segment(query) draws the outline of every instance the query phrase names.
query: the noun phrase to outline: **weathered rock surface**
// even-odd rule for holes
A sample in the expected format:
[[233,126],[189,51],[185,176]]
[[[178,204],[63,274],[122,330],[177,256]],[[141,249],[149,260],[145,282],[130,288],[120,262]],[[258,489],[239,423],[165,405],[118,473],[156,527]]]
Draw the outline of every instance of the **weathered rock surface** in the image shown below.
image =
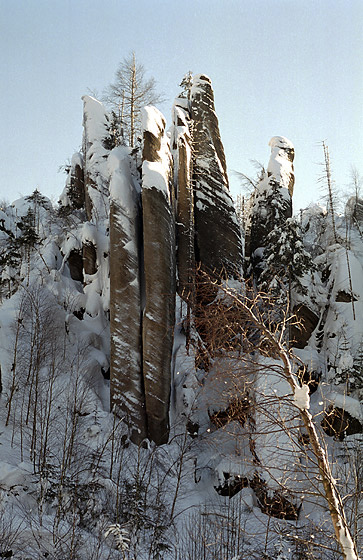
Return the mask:
[[67,189],[67,193],[70,200],[72,204],[75,209],[80,209],[84,207],[85,197],[84,175],[83,162],[83,158],[81,154],[77,153],[72,157],[70,173],[69,184]]
[[74,280],[82,282],[84,278],[83,273],[83,260],[81,252],[78,250],[72,250],[69,255],[67,260],[70,272],[71,278]]
[[238,475],[232,475],[227,472],[223,473],[224,478],[224,482],[214,488],[219,495],[231,498],[243,489],[249,486],[249,482],[246,477],[242,477]]
[[110,381],[111,387],[111,405],[115,405],[121,415],[125,417],[130,429],[130,439],[139,445],[147,436],[144,389],[142,375],[141,334],[141,300],[140,287],[139,254],[141,231],[141,222],[139,196],[130,173],[129,158],[126,148],[116,148],[109,156],[109,165],[111,173],[110,190],[111,195],[110,216],[110,306],[111,352]]
[[280,490],[271,491],[265,481],[256,473],[255,475],[249,484],[254,491],[257,498],[258,504],[262,512],[274,518],[296,521],[298,519],[301,506],[296,504],[293,497],[288,495],[284,495],[282,491]]
[[175,314],[175,223],[171,183],[171,156],[165,132],[165,120],[159,111],[151,106],[144,109],[143,120],[144,137],[143,160],[142,202],[143,220],[145,303],[143,319],[143,370],[146,412],[149,438],[158,444],[167,442],[169,433],[169,411],[171,372],[171,363]]
[[326,434],[342,441],[346,436],[363,433],[363,426],[359,419],[355,418],[347,411],[338,407],[330,406],[324,415],[321,425]]
[[214,106],[214,96],[210,79],[204,75],[198,75],[193,78],[193,83],[190,94],[190,115],[193,122],[192,129],[193,155],[193,169],[195,225],[196,236],[195,241],[195,254],[196,262],[201,264],[204,269],[211,272],[222,273],[226,276],[239,276],[242,264],[242,247],[240,229],[233,203],[228,190],[228,183],[225,156]]
[[293,313],[296,317],[296,323],[291,325],[290,338],[290,345],[293,347],[303,349],[308,342],[313,332],[317,326],[319,322],[319,317],[310,309],[306,305],[302,304],[297,306],[293,308]]
[[94,275],[97,271],[97,253],[96,248],[91,241],[86,241],[83,245],[82,249],[83,261],[83,266],[85,274],[90,275]]
[[190,302],[194,300],[195,268],[195,259],[194,246],[195,232],[194,209],[194,194],[192,176],[192,140],[189,128],[191,124],[190,117],[188,110],[188,102],[184,97],[175,101],[173,116],[174,132],[173,146],[174,154],[174,179],[177,185],[177,240],[178,244],[177,253],[178,284],[177,288],[180,296]]
[[353,196],[348,199],[346,206],[346,210],[345,208],[346,215],[350,217],[353,223],[358,224],[362,223],[363,219],[363,200],[357,196]]
[[335,301],[339,303],[350,303],[358,300],[357,299],[353,294],[345,292],[347,291],[341,290],[336,295]]

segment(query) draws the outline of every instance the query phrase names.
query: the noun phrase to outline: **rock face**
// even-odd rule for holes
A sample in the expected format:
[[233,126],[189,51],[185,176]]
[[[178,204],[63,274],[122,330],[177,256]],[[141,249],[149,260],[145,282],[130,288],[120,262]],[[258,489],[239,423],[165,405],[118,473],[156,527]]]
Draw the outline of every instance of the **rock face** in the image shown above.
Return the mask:
[[184,98],[178,98],[175,103],[173,112],[174,122],[174,136],[173,140],[174,162],[174,182],[177,187],[177,233],[178,245],[177,258],[178,280],[178,292],[180,296],[188,301],[194,300],[195,266],[195,249],[194,245],[195,231],[194,208],[194,194],[192,176],[192,140],[190,130],[191,122],[188,107],[188,100]]
[[253,197],[250,219],[250,228],[246,236],[246,256],[251,258],[251,262],[254,275],[258,278],[260,269],[263,265],[263,249],[266,244],[267,235],[276,227],[283,225],[287,219],[292,217],[292,197],[294,182],[294,171],[293,167],[294,151],[292,143],[284,137],[277,136],[270,139],[271,155],[267,170],[256,188]]
[[[177,195],[177,248],[178,294],[194,308],[194,302],[206,298],[201,293],[199,280],[195,275],[200,268],[206,272],[227,277],[237,277],[241,276],[242,260],[242,245],[240,228],[229,191],[225,157],[214,107],[214,97],[210,79],[204,75],[197,75],[189,80],[186,90],[175,101],[173,111],[172,146],[174,162],[174,179]],[[216,296],[213,291],[212,300]]]
[[348,201],[346,207],[349,212],[351,216],[352,221],[356,223],[362,223],[363,219],[363,201],[361,198],[357,197],[351,197]]
[[[229,192],[225,158],[214,107],[213,92],[209,78],[199,74],[188,88],[187,96],[177,99],[174,108],[173,149],[174,163],[171,156],[169,139],[165,133],[165,119],[155,107],[145,107],[143,114],[143,150],[142,179],[138,176],[137,163],[126,146],[111,148],[109,116],[100,102],[88,96],[84,97],[84,130],[82,155],[73,158],[69,180],[63,203],[76,216],[75,237],[81,243],[66,248],[72,277],[83,281],[82,308],[84,320],[96,318],[103,327],[102,332],[107,333],[108,309],[110,314],[110,383],[111,405],[127,423],[131,440],[139,446],[146,437],[159,445],[168,441],[172,357],[176,291],[187,301],[197,293],[196,267],[228,277],[238,277],[242,264],[242,246],[239,225]],[[189,320],[197,307],[189,305]],[[178,263],[178,286],[176,286],[176,259]],[[108,370],[106,359],[103,369]]]
[[78,281],[83,282],[84,278],[83,273],[83,260],[81,252],[78,250],[72,250],[68,257],[68,265],[70,270],[70,274],[72,279]]
[[72,156],[70,169],[68,174],[65,191],[65,194],[68,199],[68,203],[75,209],[80,209],[84,207],[85,199],[84,176],[84,168],[83,155],[78,152]]
[[192,120],[193,162],[192,178],[194,186],[195,238],[195,259],[205,270],[226,276],[239,276],[242,264],[242,247],[240,229],[233,203],[228,190],[228,182],[225,157],[214,106],[214,96],[210,79],[204,75],[198,75],[193,78],[193,83],[190,93],[190,115]]
[[82,252],[83,254],[83,263],[84,273],[88,275],[94,275],[97,271],[97,252],[95,247],[92,242],[88,241],[83,244]]
[[109,166],[111,174],[110,187],[111,200],[110,211],[110,316],[111,338],[111,403],[118,407],[121,415],[126,417],[126,421],[130,429],[130,439],[138,445],[147,437],[145,403],[142,375],[141,334],[141,296],[140,289],[139,252],[141,232],[141,223],[139,195],[130,172],[130,159],[126,148],[114,148],[109,158]]
[[310,309],[304,304],[301,304],[293,308],[293,314],[296,315],[296,323],[291,326],[290,335],[290,345],[296,348],[303,349],[307,344],[313,332],[317,326],[319,321],[319,317]]
[[169,433],[169,411],[171,372],[171,363],[175,314],[175,223],[172,192],[171,159],[168,143],[165,133],[165,120],[159,111],[152,107],[145,107],[143,114],[143,126],[144,134],[142,196],[143,223],[145,303],[143,318],[143,373],[148,431],[149,438],[158,444],[167,442]]
[[347,411],[341,408],[330,406],[324,415],[321,425],[326,434],[342,441],[347,436],[355,434],[361,434],[363,431],[363,426],[361,422]]

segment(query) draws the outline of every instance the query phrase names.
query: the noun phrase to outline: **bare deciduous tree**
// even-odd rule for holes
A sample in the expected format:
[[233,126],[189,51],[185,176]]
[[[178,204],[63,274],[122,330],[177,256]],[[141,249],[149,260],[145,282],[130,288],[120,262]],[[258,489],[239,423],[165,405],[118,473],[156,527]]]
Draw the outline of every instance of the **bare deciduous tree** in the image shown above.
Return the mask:
[[[358,560],[357,548],[346,516],[343,498],[336,480],[333,475],[325,445],[320,436],[310,409],[309,388],[304,379],[303,372],[299,374],[296,365],[301,363],[289,346],[288,333],[289,324],[296,319],[287,312],[277,315],[273,297],[246,289],[240,292],[225,285],[219,279],[213,280],[200,270],[200,281],[204,282],[207,290],[215,290],[216,297],[214,306],[210,303],[213,315],[205,314],[199,327],[205,335],[204,342],[211,356],[220,356],[226,351],[236,350],[236,340],[240,340],[242,345],[238,360],[244,360],[248,369],[251,356],[254,366],[258,365],[258,356],[272,360],[269,370],[284,379],[290,389],[290,394],[280,395],[281,403],[285,402],[294,409],[306,434],[306,445],[310,451],[306,455],[313,466],[318,484],[314,483],[315,490],[322,495],[328,507],[337,543],[345,560]],[[288,422],[284,428],[284,414],[270,419],[285,429],[292,439],[298,439],[299,427]],[[217,317],[216,328],[212,327]],[[273,416],[274,411],[273,406],[270,411]],[[266,368],[262,360],[262,367]],[[298,433],[292,433],[294,429]]]
[[112,109],[116,122],[120,127],[120,134],[126,137],[131,147],[135,147],[136,137],[140,133],[141,125],[141,110],[145,105],[156,104],[163,102],[163,96],[156,91],[156,84],[154,78],[147,79],[145,69],[143,65],[136,61],[135,53],[133,52],[122,60],[116,72],[114,82],[109,85],[106,89],[102,100]]

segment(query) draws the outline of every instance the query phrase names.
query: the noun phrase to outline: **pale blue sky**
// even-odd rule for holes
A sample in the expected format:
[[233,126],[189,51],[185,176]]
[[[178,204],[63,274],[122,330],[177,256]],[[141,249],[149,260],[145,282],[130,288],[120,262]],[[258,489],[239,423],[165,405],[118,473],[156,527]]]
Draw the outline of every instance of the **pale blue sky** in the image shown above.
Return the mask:
[[133,49],[168,100],[161,108],[169,123],[172,101],[179,90],[178,83],[187,71],[209,74],[213,83],[217,111],[234,195],[238,186],[232,170],[254,174],[250,160],[255,159],[266,165],[269,158],[268,140],[275,135],[287,136],[294,144],[296,151],[295,210],[322,196],[317,183],[323,153],[318,143],[325,138],[330,149],[334,178],[340,191],[346,190],[352,164],[363,173],[363,0],[162,0],[0,0],[0,120],[1,126],[0,155],[0,197],[12,200],[37,188],[44,194],[58,199],[66,177],[56,171],[80,146],[82,134],[82,96],[90,88],[100,91],[112,80],[119,61]]

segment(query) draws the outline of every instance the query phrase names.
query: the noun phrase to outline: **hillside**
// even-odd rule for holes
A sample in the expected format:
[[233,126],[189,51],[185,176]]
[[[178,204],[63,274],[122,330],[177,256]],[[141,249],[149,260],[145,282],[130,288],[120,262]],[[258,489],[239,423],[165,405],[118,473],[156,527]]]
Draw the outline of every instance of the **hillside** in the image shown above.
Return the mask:
[[275,560],[356,558],[362,547],[363,365],[363,203],[358,196],[349,199],[343,216],[316,204],[293,217],[294,145],[281,135],[270,139],[271,156],[252,193],[237,213],[229,191],[225,157],[210,78],[202,74],[194,76],[173,103],[171,128],[167,131],[165,117],[152,105],[143,109],[141,142],[132,150],[112,129],[112,117],[94,97],[84,96],[84,131],[81,151],[73,155],[57,208],[37,191],[0,209],[1,304],[0,308],[1,382],[0,409],[0,558],[72,560],[154,559],[177,560]]

